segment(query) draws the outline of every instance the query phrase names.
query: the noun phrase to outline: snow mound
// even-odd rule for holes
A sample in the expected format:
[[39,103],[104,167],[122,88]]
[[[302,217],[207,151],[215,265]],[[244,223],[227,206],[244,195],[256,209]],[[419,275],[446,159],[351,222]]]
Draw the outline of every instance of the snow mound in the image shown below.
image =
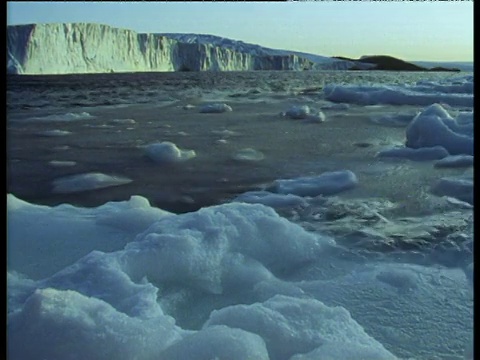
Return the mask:
[[394,359],[396,358],[379,343],[365,332],[363,328],[351,318],[350,314],[344,307],[329,307],[314,299],[299,299],[281,295],[277,295],[263,303],[257,303],[250,305],[235,305],[217,311],[213,311],[205,326],[220,325],[226,325],[230,327],[242,329],[260,335],[265,341],[270,357],[277,360],[288,360],[293,355],[325,347],[329,350],[324,349],[319,351],[331,352],[335,345],[341,344],[342,349],[362,347],[372,350],[384,359]]
[[[117,310],[109,304],[97,298],[85,296],[75,291],[64,291],[48,288],[36,290],[27,300],[21,312],[14,314],[9,319],[14,326],[9,333],[9,357],[19,359],[76,359],[80,353],[82,358],[95,359],[120,359],[127,360],[136,358],[153,359],[156,355],[174,342],[182,338],[184,331],[175,326],[173,320],[163,316],[159,316],[148,319],[141,319],[129,316]],[[29,339],[28,346],[25,346],[25,337]]]
[[[406,129],[406,146],[412,148],[442,146],[452,155],[466,154],[467,155],[473,155],[473,123],[462,123],[460,124],[452,118],[448,112],[440,104],[433,104],[417,115],[412,121]],[[461,119],[463,122],[467,119],[474,119],[462,114]]]
[[196,154],[194,150],[183,150],[177,147],[177,145],[171,142],[166,141],[164,142],[150,144],[144,147],[146,155],[155,162],[160,163],[173,163],[182,162],[196,157]]
[[412,121],[416,114],[408,113],[401,113],[399,114],[388,114],[377,116],[371,117],[371,121],[378,124],[387,126],[398,127],[404,127],[408,125]]
[[264,341],[260,336],[247,332],[243,330],[219,325],[221,326],[212,326],[187,337],[173,345],[160,355],[160,359],[179,360],[189,359],[194,360],[207,360],[218,359],[241,360],[249,359],[262,360],[270,360]]
[[101,173],[83,173],[85,174],[80,174],[59,178],[53,181],[53,186],[52,193],[71,193],[99,189],[127,184],[133,181],[125,177],[109,175]]
[[300,196],[332,195],[352,188],[358,184],[358,180],[355,174],[349,170],[341,170],[343,171],[327,172],[317,176],[307,177],[303,177],[292,179],[285,179],[275,180],[271,190],[276,193],[287,194],[292,194]]
[[202,106],[199,111],[201,113],[220,113],[229,112],[233,111],[231,107],[229,105],[222,103],[215,103],[213,104],[207,104]]
[[418,149],[414,149],[406,147],[401,147],[388,149],[380,151],[377,155],[379,157],[385,157],[404,158],[415,161],[426,161],[442,159],[449,155],[448,151],[442,146],[435,146],[431,147],[423,147]]

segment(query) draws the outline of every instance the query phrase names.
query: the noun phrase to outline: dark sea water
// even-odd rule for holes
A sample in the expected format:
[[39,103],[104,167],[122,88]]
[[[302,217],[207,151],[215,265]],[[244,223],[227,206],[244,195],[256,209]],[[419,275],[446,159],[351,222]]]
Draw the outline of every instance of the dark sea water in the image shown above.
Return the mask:
[[[379,148],[404,141],[404,129],[374,125],[370,118],[376,114],[415,111],[419,106],[381,106],[377,108],[352,105],[348,111],[324,110],[328,120],[325,124],[305,124],[284,119],[278,115],[294,104],[324,104],[322,89],[327,84],[410,84],[425,78],[441,79],[452,75],[439,73],[343,72],[277,72],[161,73],[64,75],[60,76],[10,76],[7,80],[7,190],[28,201],[51,205],[67,202],[84,206],[97,206],[110,200],[125,200],[135,194],[145,196],[158,206],[172,211],[183,212],[220,202],[246,190],[254,189],[277,178],[305,175],[352,166],[371,178],[384,178],[392,169],[373,158]],[[127,177],[133,180],[130,184],[88,192],[57,195],[52,192],[52,183],[56,178],[86,172],[99,172]],[[158,166],[145,156],[141,146],[158,141],[170,141],[185,149],[194,149],[198,155],[194,161],[172,166]],[[243,163],[232,159],[236,151],[243,148],[253,148],[265,153],[265,162]],[[232,112],[220,114],[201,114],[197,107],[212,102],[222,102],[234,107]],[[385,188],[379,183],[379,192],[399,199],[401,188]],[[70,113],[78,114],[87,113],[91,117],[62,121],[55,118]],[[77,165],[69,167],[52,167],[48,161],[75,161]],[[40,136],[51,129],[72,132],[66,136]],[[196,105],[191,109],[183,109],[186,104]],[[228,140],[227,144],[217,143],[220,139]],[[414,170],[397,165],[407,172]],[[132,118],[135,123],[121,122]]]

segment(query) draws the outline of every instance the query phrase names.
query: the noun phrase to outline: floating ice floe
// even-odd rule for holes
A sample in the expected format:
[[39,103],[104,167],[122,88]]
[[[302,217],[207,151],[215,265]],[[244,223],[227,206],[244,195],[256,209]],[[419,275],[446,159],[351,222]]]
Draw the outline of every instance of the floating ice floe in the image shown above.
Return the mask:
[[264,159],[265,157],[263,153],[259,151],[252,148],[245,148],[238,151],[233,155],[233,159],[240,161],[260,161]]
[[54,129],[56,130],[48,130],[36,133],[40,136],[51,137],[58,137],[70,135],[72,134],[72,132],[64,130]]
[[421,105],[425,106],[434,103],[444,103],[454,106],[460,106],[473,107],[473,77],[469,76],[456,80],[448,79],[443,83],[437,83],[433,82],[414,85],[371,85],[367,86],[330,84],[324,87],[325,98],[330,101],[354,103],[362,105],[387,104],[394,105]]
[[406,130],[406,146],[412,148],[417,148],[438,146],[442,146],[452,155],[466,154],[467,155],[473,155],[473,115],[461,115],[461,122],[460,124],[454,119],[449,114],[440,104],[433,104],[417,115],[408,126]]
[[200,108],[199,112],[202,113],[218,113],[231,112],[232,108],[228,105],[223,103],[213,103],[215,104],[210,104],[204,105]]
[[349,170],[341,170],[343,171],[327,172],[318,176],[294,178],[295,179],[285,179],[275,180],[273,185],[270,190],[277,193],[286,194],[292,194],[300,196],[332,195],[352,188],[358,184],[358,180],[355,174]]
[[48,165],[55,167],[68,167],[75,166],[77,163],[74,161],[65,161],[57,160],[56,160],[49,161]]
[[101,173],[86,173],[74,175],[59,178],[53,181],[53,186],[52,193],[71,193],[92,190],[122,185],[132,182],[132,180],[125,177],[109,175]]
[[473,179],[461,178],[446,177],[441,179],[433,186],[431,190],[433,194],[440,196],[449,196],[468,203],[473,205],[474,198],[473,189]]
[[155,162],[160,163],[173,163],[182,162],[196,157],[196,154],[194,150],[183,150],[177,147],[174,143],[166,141],[166,142],[155,143],[147,145],[144,147],[146,155]]
[[253,203],[262,204],[273,208],[294,207],[299,206],[306,205],[307,201],[302,197],[291,194],[277,194],[266,191],[249,191],[238,196],[232,201],[236,202]]
[[350,105],[345,103],[335,103],[333,104],[324,105],[320,108],[323,110],[342,110],[342,111],[350,109]]
[[436,146],[432,147],[423,147],[418,149],[414,149],[406,147],[402,147],[392,148],[380,151],[377,155],[379,157],[385,157],[404,158],[415,161],[426,161],[442,159],[449,155],[448,151],[442,146]]
[[114,124],[126,124],[131,125],[129,124],[134,124],[137,122],[133,119],[114,119],[110,121],[110,122]]
[[314,122],[324,122],[326,118],[324,113],[320,111],[316,110],[312,108],[307,105],[303,105],[299,106],[293,106],[288,110],[281,115],[288,117],[292,119],[303,119],[308,120]]
[[434,167],[443,168],[447,168],[466,167],[473,166],[474,162],[474,157],[471,155],[454,155],[452,156],[448,156],[442,159],[435,162],[434,163]]
[[93,118],[94,116],[87,112],[83,112],[79,113],[73,113],[59,114],[51,115],[40,117],[33,117],[28,119],[28,120],[37,121],[66,121],[83,120]]

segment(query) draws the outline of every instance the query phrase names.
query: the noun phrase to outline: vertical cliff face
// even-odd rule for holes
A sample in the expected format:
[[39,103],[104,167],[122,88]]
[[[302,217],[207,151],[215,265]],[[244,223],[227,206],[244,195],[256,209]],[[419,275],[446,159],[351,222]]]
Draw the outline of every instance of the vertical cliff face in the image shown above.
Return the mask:
[[186,43],[158,34],[140,34],[130,30],[115,28],[100,24],[77,23],[73,24],[42,24],[11,26],[7,27],[7,72],[21,74],[58,74],[81,73],[132,72],[167,71],[210,71],[277,70],[301,70],[313,67],[311,62],[295,55],[275,56],[263,56],[234,50],[210,44]]

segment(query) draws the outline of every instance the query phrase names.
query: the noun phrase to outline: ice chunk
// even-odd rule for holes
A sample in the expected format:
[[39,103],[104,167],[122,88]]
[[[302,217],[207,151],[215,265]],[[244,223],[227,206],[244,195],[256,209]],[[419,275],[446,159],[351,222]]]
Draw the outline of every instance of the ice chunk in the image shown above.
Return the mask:
[[444,147],[440,146],[435,146],[431,147],[423,147],[418,149],[414,149],[406,147],[400,147],[388,149],[380,151],[377,155],[379,157],[387,157],[404,158],[409,159],[415,161],[426,161],[442,159],[448,156],[448,151]]
[[285,114],[286,116],[291,118],[294,119],[305,119],[310,113],[310,107],[307,105],[303,105],[301,106],[294,106],[289,109]]
[[53,181],[53,188],[52,192],[57,193],[71,193],[92,190],[127,184],[133,181],[128,178],[119,176],[109,175],[101,173],[86,173],[74,175],[59,178]]
[[437,146],[442,146],[452,155],[464,154],[473,155],[473,133],[471,136],[458,132],[459,126],[442,106],[438,104],[433,104],[417,115],[408,126],[406,130],[406,146],[412,148],[430,147]]
[[275,180],[272,189],[274,192],[284,194],[292,194],[300,196],[332,195],[352,188],[358,184],[358,180],[355,174],[349,170],[341,170],[343,171],[327,172],[318,176],[294,178],[295,179],[285,179]]
[[281,114],[288,117],[292,119],[305,119],[314,122],[324,122],[326,118],[324,113],[309,107],[308,105],[303,105],[299,106],[293,106],[288,110],[284,113]]
[[144,147],[147,156],[157,163],[173,163],[182,162],[196,157],[196,154],[194,150],[183,150],[177,147],[177,145],[171,142],[166,141],[164,142],[150,144]]
[[218,113],[231,112],[232,108],[228,105],[223,103],[216,103],[212,104],[208,104],[201,107],[199,111],[201,113]]

